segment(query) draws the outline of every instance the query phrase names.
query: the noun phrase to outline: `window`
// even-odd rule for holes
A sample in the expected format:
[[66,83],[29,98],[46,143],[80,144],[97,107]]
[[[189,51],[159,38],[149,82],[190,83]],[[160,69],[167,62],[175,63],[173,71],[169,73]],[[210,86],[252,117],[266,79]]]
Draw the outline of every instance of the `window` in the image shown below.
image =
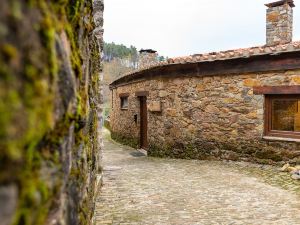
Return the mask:
[[120,101],[120,108],[123,110],[127,110],[128,108],[128,101],[129,93],[121,93],[120,95],[119,93]]
[[124,97],[120,97],[121,101],[121,109],[125,110],[128,109],[128,96]]
[[270,136],[292,138],[300,138],[300,95],[265,95],[265,102],[266,103],[265,110],[265,135]]

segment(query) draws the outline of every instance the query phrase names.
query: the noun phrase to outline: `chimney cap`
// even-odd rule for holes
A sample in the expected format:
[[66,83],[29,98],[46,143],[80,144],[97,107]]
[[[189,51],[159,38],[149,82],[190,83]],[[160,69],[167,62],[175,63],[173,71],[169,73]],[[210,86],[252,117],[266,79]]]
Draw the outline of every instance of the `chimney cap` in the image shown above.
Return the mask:
[[295,7],[294,1],[292,0],[280,0],[282,1],[278,1],[266,4],[264,5],[270,8],[280,6],[285,4],[289,4],[290,7]]
[[146,52],[147,53],[156,53],[157,51],[150,49],[142,49],[138,52],[142,53]]

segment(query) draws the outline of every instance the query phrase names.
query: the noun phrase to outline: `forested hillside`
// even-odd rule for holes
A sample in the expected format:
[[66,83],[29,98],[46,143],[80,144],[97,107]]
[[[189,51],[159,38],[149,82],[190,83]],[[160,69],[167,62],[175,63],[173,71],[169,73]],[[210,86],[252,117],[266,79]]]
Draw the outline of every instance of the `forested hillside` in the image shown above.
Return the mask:
[[128,47],[122,44],[116,44],[113,42],[111,43],[105,43],[104,45],[104,49],[102,58],[104,62],[104,79],[107,85],[112,81],[115,79],[117,79],[120,75],[130,71],[138,67],[138,53],[136,47],[132,46]]
[[132,44],[129,48],[122,44],[118,45],[113,42],[111,43],[105,43],[104,46],[104,53],[103,60],[106,62],[110,62],[114,60],[115,59],[122,59],[123,62],[125,66],[130,67],[137,67],[138,59],[138,53],[136,47],[132,46]]
[[[131,45],[130,47],[126,47],[125,45],[121,44],[116,44],[114,42],[110,43],[104,43],[104,47],[103,56],[102,58],[104,62],[104,77],[106,81],[110,82],[116,79],[121,75],[134,69],[138,68],[139,53],[138,52],[136,47]],[[162,56],[158,56],[158,61],[164,61],[166,57]]]

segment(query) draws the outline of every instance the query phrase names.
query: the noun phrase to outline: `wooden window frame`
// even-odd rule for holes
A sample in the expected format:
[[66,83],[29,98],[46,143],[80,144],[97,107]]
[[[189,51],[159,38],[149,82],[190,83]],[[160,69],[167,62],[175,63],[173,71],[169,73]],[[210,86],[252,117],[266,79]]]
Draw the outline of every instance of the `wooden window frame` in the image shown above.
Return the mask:
[[300,132],[286,131],[284,131],[272,130],[272,101],[278,99],[300,99],[300,94],[266,94],[265,97],[265,109],[264,128],[264,136],[271,137],[287,138],[296,139],[300,139]]
[[112,88],[111,93],[111,107],[113,110],[114,106],[114,92]]

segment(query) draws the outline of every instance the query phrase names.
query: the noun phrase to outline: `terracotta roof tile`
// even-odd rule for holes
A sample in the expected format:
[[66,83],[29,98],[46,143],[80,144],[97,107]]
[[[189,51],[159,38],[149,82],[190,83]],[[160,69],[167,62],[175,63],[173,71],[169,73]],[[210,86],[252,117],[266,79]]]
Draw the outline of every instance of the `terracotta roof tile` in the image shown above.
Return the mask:
[[289,52],[298,51],[300,48],[300,41],[296,41],[291,43],[274,46],[260,46],[247,48],[243,48],[225,51],[205,53],[206,54],[197,54],[188,56],[171,58],[164,62],[160,62],[152,64],[151,65],[131,72],[123,75],[125,76],[156,67],[173,64],[178,64],[193,63],[209,61],[222,60],[226,60],[238,58],[247,57],[258,55],[277,54],[285,52]]

